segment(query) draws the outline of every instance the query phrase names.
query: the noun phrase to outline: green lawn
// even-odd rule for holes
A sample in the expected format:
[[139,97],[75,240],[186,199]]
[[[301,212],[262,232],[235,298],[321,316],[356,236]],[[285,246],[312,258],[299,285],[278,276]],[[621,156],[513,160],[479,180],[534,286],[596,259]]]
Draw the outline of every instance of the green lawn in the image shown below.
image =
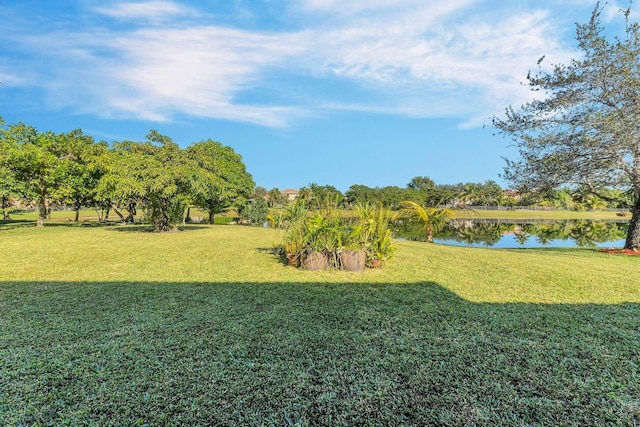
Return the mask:
[[[542,219],[558,220],[581,219],[604,220],[621,220],[626,219],[630,220],[631,217],[629,213],[624,217],[618,216],[614,211],[584,211],[562,210],[552,211],[530,210],[524,210],[520,209],[511,211],[506,210],[454,209],[454,218],[471,219],[475,218],[482,219],[533,219],[537,220]],[[51,216],[51,222],[70,222],[75,218],[75,211],[52,211]],[[12,219],[19,221],[35,221],[38,215],[37,211],[33,211],[15,212],[11,214]],[[97,221],[98,217],[95,210],[82,210],[80,213],[80,221]],[[208,218],[207,213],[193,207],[190,212],[191,218]],[[353,216],[353,210],[343,210],[339,212],[344,216]],[[117,221],[118,217],[112,210],[109,216],[109,221]],[[234,217],[238,216],[234,210],[226,215]],[[278,209],[272,209],[270,213],[277,215]],[[224,215],[215,215],[218,217]]]
[[585,211],[563,210],[550,211],[532,210],[503,210],[499,211],[495,210],[454,209],[454,218],[473,219],[510,219],[517,220],[528,219],[539,220],[543,219],[558,220],[586,219],[593,220],[630,220],[632,215],[626,211],[625,216],[619,216],[615,211]]
[[0,230],[0,425],[447,425],[635,425],[640,423],[640,257],[601,254],[590,250],[505,250],[452,247],[399,241],[397,255],[385,268],[358,273],[301,271],[285,266],[270,251],[282,236],[276,230],[231,226],[189,226],[183,232],[159,234],[140,231],[141,227],[89,227],[53,225],[40,229],[23,227]]

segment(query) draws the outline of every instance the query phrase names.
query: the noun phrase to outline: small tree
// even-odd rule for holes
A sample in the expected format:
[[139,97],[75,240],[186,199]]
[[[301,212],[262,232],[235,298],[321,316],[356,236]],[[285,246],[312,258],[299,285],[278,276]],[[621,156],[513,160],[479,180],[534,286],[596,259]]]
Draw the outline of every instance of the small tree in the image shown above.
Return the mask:
[[395,215],[395,220],[404,219],[420,224],[425,230],[427,242],[433,242],[433,234],[443,228],[454,213],[449,209],[444,209],[424,207],[412,201],[404,201],[400,203],[401,210]]
[[273,208],[277,207],[284,201],[284,197],[280,190],[276,187],[275,187],[268,191],[267,195],[268,203],[269,207]]
[[240,218],[245,221],[250,225],[261,226],[268,221],[268,217],[269,209],[266,201],[262,198],[255,198],[247,201],[242,207],[240,211]]

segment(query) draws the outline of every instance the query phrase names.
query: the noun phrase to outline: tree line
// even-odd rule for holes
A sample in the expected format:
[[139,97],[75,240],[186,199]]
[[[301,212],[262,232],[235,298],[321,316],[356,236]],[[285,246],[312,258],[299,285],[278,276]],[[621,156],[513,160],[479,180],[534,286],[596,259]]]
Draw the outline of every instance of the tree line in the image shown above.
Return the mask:
[[[537,206],[580,211],[613,208],[631,208],[635,200],[632,192],[626,192],[613,188],[600,188],[599,193],[606,196],[601,197],[592,193],[591,189],[584,186],[564,187],[545,191],[513,190],[504,189],[492,179],[481,183],[436,184],[430,177],[416,176],[404,187],[395,186],[373,187],[359,184],[353,185],[344,193],[330,185],[320,185],[313,183],[298,190],[298,199],[305,200],[311,209],[321,209],[325,200],[337,200],[343,208],[348,209],[357,204],[379,204],[393,210],[401,209],[402,202],[411,201],[426,207],[454,207],[481,206],[512,207],[517,206],[528,207]],[[254,191],[254,198],[264,198],[272,208],[286,206],[289,202],[286,194],[282,194],[278,188],[267,189],[259,186]]]
[[252,176],[248,173],[240,155],[234,152],[232,148],[210,139],[201,141],[182,149],[168,137],[152,129],[143,142],[125,141],[108,144],[102,140],[98,142],[78,129],[67,133],[42,132],[23,123],[5,125],[2,121],[0,129],[0,199],[3,211],[15,197],[35,204],[38,210],[38,225],[42,226],[49,215],[53,203],[72,206],[76,212],[76,221],[81,207],[94,207],[102,220],[107,220],[109,212],[114,212],[124,222],[133,222],[139,210],[157,231],[168,231],[182,219],[189,206],[194,206],[206,211],[212,224],[215,215],[224,211],[233,204],[242,204],[251,194],[255,186]]

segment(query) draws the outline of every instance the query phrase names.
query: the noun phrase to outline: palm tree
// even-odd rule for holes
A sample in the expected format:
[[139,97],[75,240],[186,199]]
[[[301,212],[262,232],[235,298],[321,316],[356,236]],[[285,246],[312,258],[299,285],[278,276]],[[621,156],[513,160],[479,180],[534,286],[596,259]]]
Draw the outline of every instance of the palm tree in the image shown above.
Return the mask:
[[273,187],[268,193],[268,200],[270,207],[274,208],[279,204],[282,199],[282,195],[280,191],[277,187]]
[[443,209],[438,208],[424,207],[412,201],[404,201],[400,203],[401,210],[394,216],[394,219],[400,219],[405,218],[411,221],[421,224],[425,229],[427,242],[433,242],[433,233],[439,231],[446,225],[448,220],[453,216],[453,211],[447,208]]

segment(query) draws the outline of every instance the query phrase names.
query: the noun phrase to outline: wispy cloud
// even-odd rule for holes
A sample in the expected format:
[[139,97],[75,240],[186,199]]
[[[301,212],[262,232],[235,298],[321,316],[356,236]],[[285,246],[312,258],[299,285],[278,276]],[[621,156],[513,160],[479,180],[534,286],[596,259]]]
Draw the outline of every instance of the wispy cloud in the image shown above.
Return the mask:
[[9,72],[0,67],[0,84],[18,86],[27,82],[25,78]]
[[[529,69],[543,53],[559,61],[568,60],[571,53],[553,38],[554,29],[547,11],[537,11],[505,16],[498,20],[490,21],[488,16],[459,16],[461,2],[446,6],[441,4],[408,10],[395,21],[387,22],[382,27],[375,17],[370,21],[361,21],[355,26],[335,28],[326,32],[321,43],[316,46],[314,67],[334,75],[350,79],[355,83],[385,94],[386,105],[378,107],[381,111],[415,117],[435,117],[452,116],[465,117],[465,126],[476,125],[511,103],[525,102],[531,93],[521,85]],[[347,102],[349,110],[355,108],[354,102]],[[370,110],[370,104],[365,104],[362,109]],[[389,99],[396,100],[389,105]]]
[[195,10],[171,1],[153,0],[152,1],[126,2],[111,4],[105,7],[101,7],[94,9],[97,13],[117,19],[122,20],[146,20],[154,22],[164,21],[175,17],[196,15]]
[[[132,21],[126,29],[103,25],[77,29],[71,23],[64,29],[38,36],[26,33],[14,36],[20,48],[39,62],[51,61],[47,71],[30,69],[19,70],[22,74],[41,73],[36,82],[49,93],[48,101],[58,107],[72,107],[78,111],[113,117],[127,117],[169,122],[181,114],[249,122],[267,126],[284,126],[301,117],[342,109],[369,111],[415,117],[458,117],[469,126],[479,123],[508,104],[524,100],[527,94],[519,84],[542,53],[564,60],[572,54],[558,41],[549,12],[513,9],[478,14],[480,0],[461,0],[453,2],[410,0],[400,3],[389,0],[360,0],[346,3],[335,0],[308,0],[298,2],[288,9],[305,23],[305,27],[295,31],[257,31],[213,25],[200,16],[205,14],[173,1],[123,2],[97,8],[95,12],[114,19]],[[339,79],[367,94],[366,99],[348,97],[339,93],[317,93],[313,103],[300,96],[280,97],[277,101],[255,99],[246,95],[289,84],[283,75],[323,82]],[[323,15],[316,20],[311,19],[317,11]],[[318,89],[302,88],[313,94]],[[171,25],[156,25],[161,21]]]

